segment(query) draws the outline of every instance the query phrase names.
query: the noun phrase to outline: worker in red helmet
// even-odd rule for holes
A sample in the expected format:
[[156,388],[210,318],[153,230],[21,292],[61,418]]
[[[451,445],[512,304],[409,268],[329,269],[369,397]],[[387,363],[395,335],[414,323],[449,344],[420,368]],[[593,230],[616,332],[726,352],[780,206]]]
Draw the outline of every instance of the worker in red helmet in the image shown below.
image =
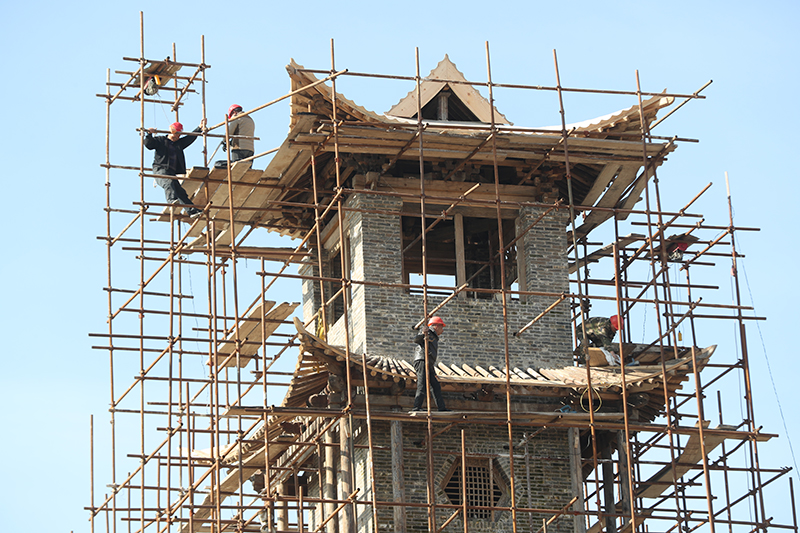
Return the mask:
[[[415,349],[414,366],[416,372],[417,386],[414,402],[413,411],[421,411],[426,395],[426,383],[430,383],[430,390],[439,411],[450,411],[445,406],[440,385],[434,371],[437,358],[439,337],[442,333],[445,326],[444,321],[438,316],[432,316],[426,325],[422,325],[412,341],[417,345]],[[427,354],[427,369],[426,366],[426,352]]]
[[667,256],[670,261],[678,262],[682,260],[684,253],[689,246],[689,242],[678,241],[670,244],[667,248]]
[[[186,192],[176,178],[170,177],[186,174],[186,167],[184,149],[193,143],[197,137],[196,135],[182,136],[184,126],[179,122],[175,122],[169,126],[170,133],[165,136],[154,136],[156,128],[149,128],[143,143],[145,148],[155,151],[152,169],[154,174],[165,176],[155,178],[156,183],[164,189],[167,203],[172,204],[184,204],[187,213],[193,218],[200,216],[202,211],[194,207]],[[202,119],[200,125],[191,133],[200,133],[206,124],[206,119]]]
[[[614,358],[619,359],[614,350],[615,346],[614,339],[619,328],[619,316],[615,315],[608,318],[602,317],[594,317],[586,320],[585,325],[586,337],[590,347],[602,348],[605,352],[614,352]],[[583,364],[584,360],[584,352],[582,340],[576,350],[579,357],[579,362]],[[579,324],[576,330],[578,339],[582,339],[583,329]]]
[[[229,107],[227,115],[229,121],[228,124],[229,147],[223,139],[222,144],[223,152],[230,148],[230,162],[233,163],[240,160],[248,158],[254,155],[254,147],[255,125],[251,116],[242,114],[242,108],[239,104],[234,104]],[[227,159],[215,161],[214,168],[227,168],[228,160]]]

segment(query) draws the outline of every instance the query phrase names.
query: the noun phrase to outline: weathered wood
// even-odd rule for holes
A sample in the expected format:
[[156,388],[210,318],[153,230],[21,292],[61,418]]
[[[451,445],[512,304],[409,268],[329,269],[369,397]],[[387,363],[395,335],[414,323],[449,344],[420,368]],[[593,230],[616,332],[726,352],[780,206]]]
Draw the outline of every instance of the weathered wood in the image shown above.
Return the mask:
[[[466,283],[465,248],[463,221],[463,215],[459,213],[454,215],[455,233],[456,268],[456,286],[459,287]],[[467,296],[467,292],[463,291],[458,294],[458,298],[464,300]]]
[[[336,499],[336,476],[335,453],[333,430],[329,429],[324,435],[325,449],[324,476],[323,495],[326,500],[332,500]],[[326,525],[326,533],[336,533],[338,530],[338,514]],[[324,506],[325,517],[329,516],[334,513],[336,506],[333,502],[327,501]]]
[[[338,497],[341,501],[347,499],[353,488],[352,483],[352,478],[353,466],[349,442],[350,430],[348,417],[342,417],[339,422],[339,478],[338,483],[339,493]],[[354,505],[348,505],[340,515],[340,520],[341,530],[345,533],[355,533],[355,520]]]
[[626,434],[624,430],[619,430],[617,433],[617,449],[619,460],[619,473],[621,500],[620,501],[623,515],[629,515],[631,511],[631,505],[632,497],[628,474],[628,451]]
[[[462,182],[446,182],[435,180],[425,180],[426,195],[446,197],[461,196],[474,186],[474,183]],[[397,178],[383,177],[381,181],[381,187],[398,193],[419,194],[419,178]],[[527,186],[507,185],[500,184],[500,195],[504,200],[515,201],[532,201],[535,193],[535,189]],[[467,202],[470,200],[495,201],[494,187],[482,187],[469,194]],[[458,206],[453,212],[459,212]]]
[[601,467],[603,482],[603,505],[605,512],[605,533],[616,533],[616,517],[612,515],[616,514],[614,482],[614,466],[612,462],[612,443],[611,441],[613,433],[608,431],[599,431],[599,435],[600,458],[603,459]]
[[[624,164],[617,177],[599,201],[597,202],[596,207],[611,208],[615,207],[622,195],[633,182],[641,165],[636,163]],[[604,211],[592,210],[585,218],[581,226],[576,229],[576,236],[581,237],[585,236],[593,229],[613,216],[613,211]]]
[[[247,319],[258,319],[243,321],[239,327],[239,340],[243,341],[253,337],[262,342],[261,317],[264,316],[264,340],[274,333],[284,320],[293,313],[299,303],[282,303],[273,309],[274,302],[267,302],[266,314],[261,314],[261,303],[259,302],[248,315]],[[218,349],[217,364],[221,364],[224,359],[235,351],[235,331],[233,331]],[[255,355],[261,346],[256,344],[243,344],[240,349],[240,364],[243,368],[250,362],[251,356]],[[233,357],[225,366],[235,366],[237,358]]]
[[[448,83],[440,80],[467,81],[464,76],[451,61],[447,55],[445,56],[420,84],[419,90],[420,94],[420,108],[424,106],[440,93],[446,85],[480,121],[488,123],[494,115],[495,124],[511,124],[496,108],[492,110],[491,103],[478,92],[473,86],[466,83]],[[417,100],[417,90],[413,89],[400,102],[391,108],[387,114],[407,118],[412,118],[416,115],[418,107]]]
[[[404,471],[402,422],[394,420],[390,422],[390,440],[392,472],[393,502],[401,504],[405,503],[406,499],[405,494]],[[393,507],[394,529],[394,533],[406,533],[406,517],[405,506],[399,505]]]
[[[203,524],[207,522],[214,508],[214,497],[213,493],[209,493],[204,499],[202,505],[196,509],[194,513],[193,528],[190,528],[187,522],[181,530],[184,533],[192,532],[193,533],[199,532]],[[234,469],[222,480],[219,486],[219,492],[224,499],[227,495],[235,493],[239,486],[240,473],[238,469]],[[247,480],[262,466],[259,462],[263,463],[264,454],[257,453],[245,459],[242,463],[242,479]],[[270,453],[274,458],[290,447],[291,442],[286,443],[270,444]]]
[[[288,261],[291,263],[301,263],[306,258],[310,256],[310,252],[295,252],[294,248],[263,247],[249,246],[236,246],[236,253],[238,257],[258,258],[262,258],[268,261]],[[202,247],[196,246],[185,249],[185,253],[211,253],[211,249],[204,246]],[[230,256],[230,249],[226,246],[218,245],[214,252],[218,255],[223,255]]]
[[[571,427],[568,431],[568,435],[570,451],[570,484],[572,489],[572,493],[578,497],[577,501],[573,505],[573,511],[582,512],[585,508],[585,497],[583,487],[582,460],[580,442],[580,429]],[[576,515],[573,519],[573,533],[586,533],[586,528],[585,519],[580,515]]]
[[[683,451],[675,463],[673,477],[673,465],[667,465],[642,484],[636,492],[636,498],[659,498],[668,488],[673,487],[672,483],[694,468],[703,460],[702,449],[698,432],[691,435]],[[707,456],[727,438],[721,435],[705,435],[705,450]],[[715,429],[736,430],[736,426],[720,425]],[[709,421],[703,421],[704,427],[709,427]]]
[[[577,260],[577,264],[573,262],[569,264],[569,274],[573,274],[578,268],[583,268],[584,265],[588,264],[597,263],[601,258],[613,256],[613,251],[614,243],[611,243]],[[630,234],[618,239],[617,244],[618,249],[624,248],[632,243],[640,240],[644,240],[647,236],[640,234]]]
[[[288,500],[279,500],[277,514],[276,526],[278,531],[284,531],[288,529],[289,525],[289,519]],[[289,493],[289,486],[288,482],[279,483],[277,493],[282,496],[287,496]]]
[[586,206],[594,205],[594,202],[602,195],[609,183],[617,174],[621,168],[621,165],[617,163],[610,163],[605,165],[598,176],[587,194],[584,198],[581,203]]

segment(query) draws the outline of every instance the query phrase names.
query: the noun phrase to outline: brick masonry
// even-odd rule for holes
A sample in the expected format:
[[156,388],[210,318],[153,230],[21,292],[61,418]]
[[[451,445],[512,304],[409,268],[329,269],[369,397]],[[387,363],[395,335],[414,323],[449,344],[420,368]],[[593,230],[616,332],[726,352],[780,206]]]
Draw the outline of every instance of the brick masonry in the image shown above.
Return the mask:
[[[400,288],[353,284],[349,312],[350,346],[352,351],[411,360],[413,356],[412,325],[424,316],[422,296]],[[347,211],[345,226],[348,240],[352,280],[402,284],[401,218],[394,214],[402,209],[402,199],[366,194],[353,194],[346,204],[361,211]],[[439,361],[446,363],[505,367],[503,312],[502,304],[498,297],[494,299],[454,298],[438,313],[447,325],[440,341]],[[508,335],[510,366],[523,368],[561,367],[572,363],[571,336],[567,303],[563,303],[518,338],[512,335],[552,303],[557,297],[526,296],[507,300]],[[515,450],[515,473],[517,506],[559,509],[571,498],[567,431],[548,429],[530,442],[530,504],[523,450]],[[558,293],[568,291],[566,214],[563,210],[549,214],[521,239],[517,246],[524,272],[520,285],[522,290]],[[404,424],[406,501],[424,503],[426,498],[426,466],[424,448],[417,444],[424,435],[424,424],[408,422]],[[504,426],[472,426],[466,428],[467,453],[494,457],[495,466],[510,480],[511,474],[508,452],[508,433]],[[391,464],[388,423],[373,423],[373,439],[378,450],[374,459],[378,500],[391,501]],[[460,452],[460,433],[455,428],[435,438],[436,455],[433,462],[437,504],[450,503],[441,487],[443,477]],[[303,306],[305,318],[309,320],[320,304],[319,282],[308,280],[303,282]],[[509,531],[510,512],[499,512],[494,520],[470,520],[470,531]],[[356,450],[356,478],[370,499],[367,451],[362,448]],[[427,531],[427,520],[425,508],[408,508],[408,531]],[[517,233],[522,231],[542,213],[540,208],[522,207],[516,222]],[[344,345],[344,320],[340,319],[329,329],[328,342]],[[359,506],[359,531],[371,531],[372,511],[370,506]],[[378,519],[381,531],[391,531],[392,508],[381,508]],[[572,518],[564,517],[547,529],[566,532],[572,530]],[[300,267],[301,274],[318,276],[318,268],[311,263]],[[538,524],[550,515],[527,513],[524,518]],[[452,511],[437,508],[437,524],[443,523]],[[523,437],[523,431],[515,428],[512,441],[519,442]],[[429,297],[428,308],[434,308],[442,297]],[[464,530],[457,519],[446,531]],[[366,445],[366,431],[361,431],[356,443]],[[337,252],[335,247],[325,257],[331,257]],[[331,275],[327,265],[321,275]],[[502,505],[511,505],[509,496]]]
[[[367,286],[354,284],[351,293],[352,302],[349,316],[352,351],[399,358],[411,356],[414,346],[410,341],[414,334],[410,327],[424,316],[422,296],[400,288]],[[502,306],[498,296],[496,300],[454,298],[438,313],[447,325],[440,342],[440,361],[447,364],[464,362],[473,365],[502,367],[504,363],[504,338]],[[564,302],[519,337],[512,335],[552,303],[557,297],[528,296],[522,299],[507,299],[510,365],[523,368],[560,367],[572,363],[568,305]],[[346,217],[352,267],[351,279],[394,284],[402,284],[401,227],[399,215],[351,212]],[[566,224],[567,216],[562,210],[548,215],[523,237],[518,245],[518,253],[524,254],[525,276],[524,283],[527,290],[557,293],[568,291]],[[349,197],[348,206],[369,210],[399,211],[402,206],[401,200],[393,197],[358,194]],[[306,280],[303,285],[303,303],[306,320],[311,317],[319,306],[319,283]],[[517,221],[518,232],[527,227],[541,212],[538,208],[524,207]],[[340,319],[329,331],[329,341],[335,344],[344,344],[343,328],[344,320]],[[301,274],[317,275],[317,266],[304,265]],[[428,307],[433,309],[444,297],[428,297]]]
[[[543,520],[550,517],[571,500],[567,429],[549,429],[529,439],[527,450],[522,445],[514,449],[514,471],[513,482],[517,512],[517,527],[527,531],[532,523],[537,531]],[[454,505],[442,489],[453,462],[461,460],[461,441],[460,428],[464,427],[467,458],[491,459],[508,490],[499,501],[499,507],[511,507],[510,489],[512,482],[507,430],[502,426],[468,426],[451,429],[435,437],[433,472],[436,505],[436,523],[439,528],[455,510],[443,505]],[[423,441],[426,431],[424,422],[403,422],[403,454],[406,504],[423,504],[427,502],[427,457]],[[358,531],[374,531],[372,506],[368,502],[373,498],[367,434],[363,426],[356,433],[355,471],[356,487],[361,489],[357,511]],[[389,422],[375,422],[372,429],[375,484],[378,502],[392,502],[392,463],[389,438]],[[512,511],[497,511],[493,518],[469,520],[469,530],[474,532],[511,531]],[[428,531],[427,507],[406,506],[407,531]],[[393,507],[381,504],[378,508],[378,531],[394,531]],[[572,517],[563,516],[547,527],[550,532],[569,533],[573,530]],[[462,519],[456,518],[443,531],[448,532],[463,531]],[[512,441],[519,444],[525,436],[524,429],[514,429]],[[312,528],[319,524],[322,516],[319,507],[310,519]],[[313,481],[309,486],[309,497],[318,498],[318,484]],[[527,512],[526,508],[551,509],[551,513]]]

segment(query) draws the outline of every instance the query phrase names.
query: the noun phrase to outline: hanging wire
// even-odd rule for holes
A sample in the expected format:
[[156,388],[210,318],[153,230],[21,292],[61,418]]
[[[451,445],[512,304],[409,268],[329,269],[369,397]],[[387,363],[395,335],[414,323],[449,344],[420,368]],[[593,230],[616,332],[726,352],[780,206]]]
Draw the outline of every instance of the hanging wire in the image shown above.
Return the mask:
[[[755,320],[769,377],[778,407],[778,411],[786,434],[792,460],[796,474],[799,471],[792,443],[780,399],[771,368],[761,328],[759,322]],[[738,263],[742,266],[742,270],[744,274],[745,282],[750,299],[750,303],[753,308],[753,313],[757,316],[747,273],[744,265],[744,261],[740,258]],[[741,247],[741,243],[738,245]]]
[[[195,323],[195,327],[198,332],[200,330],[200,326],[198,320],[198,314],[195,305],[195,301],[192,283],[192,278],[191,273],[192,269],[190,265],[186,265],[186,271],[188,272],[189,290],[189,294],[192,307],[193,318]],[[205,369],[202,358],[198,358],[201,369],[204,373]],[[197,340],[194,340],[195,346],[198,353],[200,353],[201,349]]]
[[[743,348],[740,342],[741,340],[737,330],[737,322],[739,327],[741,327],[741,320],[733,322],[733,335],[737,358],[737,361],[742,358]],[[729,277],[729,286],[731,302],[735,305],[737,301],[735,297],[736,292],[735,279],[735,268],[733,264],[731,267],[731,274]],[[745,419],[744,409],[743,404],[745,395],[742,389],[744,380],[744,371],[738,381],[739,389],[739,398],[740,416]],[[754,483],[751,476],[746,476],[746,483],[747,487],[751,492],[755,490]],[[744,458],[746,467],[750,469],[754,467],[750,460],[751,456],[746,453]],[[754,521],[755,517],[753,511],[753,506],[748,505],[747,508],[750,521]],[[735,210],[731,202],[730,209],[731,224],[733,225],[733,219],[735,215]],[[731,242],[733,243],[734,237],[731,233]]]
[[[156,113],[155,109],[157,108],[161,109],[162,113],[167,124],[171,124],[173,121],[170,116],[171,111],[168,110],[169,105],[163,102],[159,102],[153,107],[154,119],[154,125],[156,122],[155,118]],[[186,103],[190,98],[190,93],[187,92],[183,97],[182,102]],[[178,82],[178,89],[182,90],[185,85],[181,86],[182,82]]]

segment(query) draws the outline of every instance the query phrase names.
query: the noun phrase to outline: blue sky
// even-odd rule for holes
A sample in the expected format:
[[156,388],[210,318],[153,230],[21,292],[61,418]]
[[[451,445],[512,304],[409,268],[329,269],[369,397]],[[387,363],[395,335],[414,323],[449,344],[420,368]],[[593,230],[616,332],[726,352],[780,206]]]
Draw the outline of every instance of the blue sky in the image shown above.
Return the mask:
[[[97,439],[108,432],[107,354],[92,349],[88,334],[105,328],[105,247],[95,237],[104,234],[104,105],[94,94],[103,93],[106,71],[134,68],[120,58],[139,56],[139,10],[145,11],[145,56],[156,60],[170,54],[173,41],[181,61],[199,62],[200,36],[205,36],[210,122],[218,122],[231,102],[252,108],[289,91],[284,67],[292,57],[309,68],[330,68],[330,39],[335,40],[336,68],[410,76],[414,71],[414,48],[418,46],[424,75],[447,53],[469,80],[486,79],[485,41],[490,47],[495,82],[555,85],[552,50],[557,49],[563,86],[634,90],[637,68],[645,91],[693,92],[713,78],[704,100],[691,102],[654,133],[699,139],[700,143],[683,143],[659,172],[666,206],[677,209],[709,182],[715,185],[694,208],[716,224],[727,224],[724,171],[730,175],[737,225],[761,227],[760,233],[741,235],[745,297],[767,321],[748,328],[757,422],[765,432],[782,434],[781,440],[766,445],[763,460],[773,467],[793,464],[777,402],[782,406],[791,439],[800,443],[794,393],[798,368],[795,338],[798,295],[795,205],[798,189],[794,127],[800,118],[792,92],[800,83],[797,66],[800,5],[795,2],[492,2],[365,2],[241,3],[231,8],[219,2],[135,3],[6,1],[0,9],[0,43],[4,52],[5,81],[0,89],[6,126],[1,134],[8,192],[1,216],[8,240],[0,267],[0,326],[6,345],[0,388],[3,462],[0,466],[0,528],[8,531],[30,525],[38,510],[47,508],[49,530],[87,532],[89,415],[94,414]],[[559,123],[555,95],[497,91],[497,108],[518,126],[539,126]],[[387,86],[351,78],[342,80],[339,90],[368,109],[385,112],[412,88],[406,85]],[[595,117],[636,103],[628,98],[569,95],[565,102],[568,123]],[[286,105],[259,114],[259,151],[279,145],[289,127]],[[111,156],[122,160],[139,151],[123,142],[136,137],[125,103],[111,121],[122,128]],[[172,121],[159,109],[147,115],[147,121],[160,128]],[[193,126],[200,118],[196,99],[181,120]],[[723,278],[714,301],[727,303],[728,280]],[[719,344],[733,343],[729,328],[719,331]],[[775,516],[789,523],[788,510],[774,509]],[[107,452],[97,449],[97,462],[107,462]],[[775,385],[766,372],[766,356]],[[98,475],[98,488],[108,480]]]

